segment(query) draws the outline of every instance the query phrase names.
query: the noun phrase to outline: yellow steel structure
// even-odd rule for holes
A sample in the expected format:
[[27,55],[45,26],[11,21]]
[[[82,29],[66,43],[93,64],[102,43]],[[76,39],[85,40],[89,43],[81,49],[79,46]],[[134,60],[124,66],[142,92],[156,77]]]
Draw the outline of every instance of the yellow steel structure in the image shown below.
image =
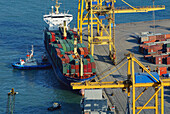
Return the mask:
[[[79,0],[78,7],[77,26],[77,31],[80,38],[81,44],[82,42],[82,31],[83,25],[88,25],[88,47],[89,53],[90,51],[93,57],[94,51],[94,45],[109,45],[109,55],[114,64],[116,64],[116,57],[115,38],[115,27],[114,29],[115,23],[115,13],[125,13],[142,12],[146,12],[150,11],[161,10],[165,9],[165,6],[158,6],[152,5],[154,6],[140,7],[134,7],[129,4],[123,0],[121,1],[124,2],[127,6],[128,4],[128,8],[122,8],[124,7],[119,8],[115,8],[114,5],[116,1],[117,0]],[[96,26],[97,24],[97,34],[94,34],[94,26]],[[103,24],[105,20],[108,24],[106,26]]]
[[[96,82],[87,81],[85,82],[75,83],[71,83],[71,85],[73,88],[74,89],[84,89],[101,88],[122,88],[122,90],[126,91],[129,99],[132,96],[132,110],[133,114],[138,114],[144,109],[153,109],[155,110],[155,114],[158,114],[158,106],[159,102],[158,98],[160,92],[161,96],[161,104],[160,102],[161,108],[161,114],[164,114],[164,87],[166,86],[170,86],[170,79],[160,79],[159,77],[159,80],[154,77],[147,68],[143,65],[131,54],[127,54],[126,57],[129,60],[122,65],[117,69],[119,69],[120,68],[127,63],[128,63],[128,69],[127,76],[127,80],[123,81],[109,82],[99,82],[100,80]],[[150,83],[136,83],[135,80],[135,73],[134,62],[135,62],[147,72],[156,82]],[[142,106],[137,106],[136,103],[137,101],[144,93],[149,87],[151,87],[155,89],[155,92],[146,103]],[[137,88],[141,88],[142,87],[146,88],[137,96],[136,97],[136,92]],[[147,105],[154,97],[154,103],[155,101],[154,106],[147,106]],[[110,74],[113,73],[112,71]],[[104,79],[106,77],[105,75]],[[132,91],[132,95],[131,94]],[[131,110],[130,108],[129,110]]]

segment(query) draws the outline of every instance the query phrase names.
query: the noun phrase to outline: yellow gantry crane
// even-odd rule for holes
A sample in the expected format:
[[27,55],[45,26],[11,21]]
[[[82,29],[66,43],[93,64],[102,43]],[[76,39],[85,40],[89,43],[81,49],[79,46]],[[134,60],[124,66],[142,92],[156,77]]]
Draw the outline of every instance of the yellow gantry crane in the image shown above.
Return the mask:
[[[155,110],[155,114],[157,114],[159,113],[158,108],[159,110],[158,106],[159,104],[161,105],[161,114],[164,114],[164,87],[166,86],[170,86],[170,79],[162,79],[151,74],[151,72],[142,64],[131,54],[127,54],[126,57],[128,61],[127,61],[120,66],[117,70],[119,69],[127,63],[128,65],[127,80],[123,81],[105,82],[101,82],[101,80],[105,78],[112,73],[114,72],[116,71],[114,71],[100,79],[96,82],[87,81],[85,82],[75,83],[71,83],[71,85],[73,88],[74,89],[83,89],[102,88],[121,88],[126,92],[129,99],[131,98],[132,100],[132,110],[131,108],[129,109],[130,113],[132,111],[133,114],[138,114],[144,109],[151,109]],[[147,82],[149,83],[143,82],[145,83],[141,82],[142,83],[137,82],[137,79],[135,73],[134,63],[136,63],[146,71],[152,80],[155,80],[152,82]],[[154,88],[155,92],[143,106],[137,106],[137,103],[136,103],[138,100],[144,93],[149,87],[150,87]],[[144,90],[137,96],[136,97],[137,88],[144,88]],[[148,104],[153,98],[154,100],[154,106],[147,106]],[[161,102],[160,104],[159,102],[159,95],[162,95],[160,96]],[[129,108],[130,106],[131,107],[130,103],[129,104]],[[112,70],[114,68],[113,66]],[[130,101],[131,100],[127,101],[130,102]],[[100,76],[99,74],[98,76]]]
[[[88,47],[89,53],[91,52],[92,57],[94,53],[94,45],[109,45],[109,55],[114,64],[116,64],[116,57],[115,38],[115,13],[125,13],[144,12],[153,11],[157,10],[161,10],[165,9],[165,6],[164,5],[158,6],[152,5],[154,6],[140,7],[134,7],[132,6],[128,3],[123,0],[120,1],[124,2],[124,3],[129,6],[126,8],[121,7],[115,8],[114,5],[116,2],[116,0],[79,0],[78,7],[77,26],[77,31],[80,38],[81,44],[82,42],[82,29],[84,25],[88,25]],[[97,26],[97,34],[94,34],[94,26]]]

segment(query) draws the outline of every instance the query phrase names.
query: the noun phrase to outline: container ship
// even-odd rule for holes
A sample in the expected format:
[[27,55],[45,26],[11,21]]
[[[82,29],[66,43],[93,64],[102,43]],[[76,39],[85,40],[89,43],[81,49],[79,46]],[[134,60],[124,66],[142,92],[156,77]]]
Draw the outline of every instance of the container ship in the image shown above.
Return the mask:
[[93,79],[96,75],[96,66],[94,60],[94,58],[88,52],[88,50],[84,44],[85,43],[80,43],[77,33],[74,29],[69,29],[69,25],[72,20],[73,20],[73,16],[71,14],[65,13],[59,13],[59,9],[60,5],[56,0],[55,11],[53,11],[54,9],[53,5],[52,7],[52,12],[48,14],[43,16],[44,21],[49,25],[49,27],[44,29],[44,42],[46,50],[49,56],[48,56],[51,62],[55,74],[59,80],[65,84],[70,86],[71,81],[72,82],[80,82],[89,80]]

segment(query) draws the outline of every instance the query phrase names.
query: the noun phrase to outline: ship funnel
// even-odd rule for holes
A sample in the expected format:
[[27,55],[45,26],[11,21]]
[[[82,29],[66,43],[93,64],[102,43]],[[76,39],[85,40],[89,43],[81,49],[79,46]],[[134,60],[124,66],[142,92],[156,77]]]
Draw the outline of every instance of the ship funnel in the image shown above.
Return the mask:
[[64,21],[64,31],[63,36],[65,40],[67,39],[67,35],[66,30],[67,29],[66,25],[66,21]]

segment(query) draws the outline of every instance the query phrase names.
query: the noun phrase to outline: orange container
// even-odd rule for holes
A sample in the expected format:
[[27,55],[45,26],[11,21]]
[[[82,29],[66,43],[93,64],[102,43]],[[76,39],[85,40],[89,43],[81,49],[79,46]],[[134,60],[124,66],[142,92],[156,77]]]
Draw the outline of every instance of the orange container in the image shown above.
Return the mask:
[[166,39],[170,39],[170,34],[166,34],[165,37]]
[[157,72],[158,72],[159,75],[162,76],[162,74],[167,74],[167,68],[165,67],[159,67]]

